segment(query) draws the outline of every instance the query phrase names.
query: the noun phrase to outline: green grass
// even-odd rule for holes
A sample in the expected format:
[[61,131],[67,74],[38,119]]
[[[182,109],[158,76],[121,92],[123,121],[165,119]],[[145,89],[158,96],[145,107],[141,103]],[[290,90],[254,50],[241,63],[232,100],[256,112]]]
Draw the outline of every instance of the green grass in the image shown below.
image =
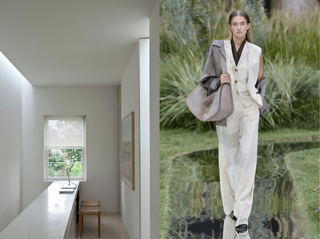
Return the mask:
[[202,56],[209,44],[216,39],[223,39],[227,33],[227,22],[229,15],[233,10],[240,9],[245,10],[250,16],[253,34],[254,43],[260,46],[262,50],[269,60],[274,60],[279,54],[282,60],[299,59],[303,59],[305,64],[319,70],[319,4],[317,3],[302,11],[297,14],[293,14],[286,10],[274,10],[267,15],[263,6],[265,1],[259,0],[242,0],[229,3],[219,0],[194,0],[190,1],[160,0],[160,46],[161,58],[165,55],[178,53],[182,56]]
[[319,199],[320,201],[320,192],[319,169],[320,171],[319,162],[319,148],[317,149],[305,150],[293,153],[287,154],[285,158],[288,163],[293,180],[293,184],[298,193],[297,194],[296,206],[298,207],[301,212],[302,217],[305,219],[308,224],[307,235],[305,235],[309,238],[320,238],[319,231],[320,213],[317,208],[320,208]]
[[[165,157],[172,156],[183,152],[194,151],[218,147],[218,139],[216,131],[211,130],[206,132],[178,128],[174,129],[161,129],[160,134],[160,156],[162,160]],[[266,131],[259,131],[259,143],[263,143],[265,141],[271,142],[272,141],[279,141],[291,138],[315,137],[319,137],[319,131],[316,129],[298,129],[282,128],[282,129]]]
[[[195,151],[217,147],[218,147],[218,142],[217,133],[214,131],[203,131],[189,130],[181,128],[174,129],[161,129],[160,132],[160,238],[164,239],[170,227],[170,219],[168,216],[168,212],[169,208],[167,203],[169,199],[168,188],[170,179],[171,161],[176,155],[191,151]],[[293,140],[307,141],[312,138],[319,137],[319,129],[283,128],[282,129],[265,131],[259,131],[259,144],[263,144],[273,142],[278,142],[287,141],[288,139]]]
[[288,11],[278,10],[273,11],[267,22],[267,35],[265,44],[262,45],[263,51],[269,60],[274,60],[279,53],[282,59],[303,59],[307,65],[319,70],[319,4],[317,3],[304,12],[303,10],[300,14],[293,14]]
[[[319,128],[319,75],[316,70],[303,64],[303,61],[296,61],[292,58],[289,62],[278,57],[272,61],[265,58],[264,63],[264,68],[266,75],[266,91],[265,98],[269,106],[269,112],[264,115],[261,124],[261,129],[270,129],[295,126],[307,128]],[[187,107],[186,100],[189,94],[197,87],[201,72],[203,59],[192,57],[187,58],[186,56],[182,57],[176,54],[169,57],[164,57],[161,62],[160,75],[161,79],[160,86],[160,123],[163,127],[172,128],[181,127],[191,129],[199,129],[208,130],[214,127],[212,122],[202,122],[196,119]]]

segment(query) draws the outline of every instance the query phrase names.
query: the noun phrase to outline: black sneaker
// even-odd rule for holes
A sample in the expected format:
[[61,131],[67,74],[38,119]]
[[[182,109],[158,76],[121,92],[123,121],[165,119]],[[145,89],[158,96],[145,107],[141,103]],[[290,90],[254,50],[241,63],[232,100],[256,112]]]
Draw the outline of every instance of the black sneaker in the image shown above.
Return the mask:
[[242,233],[247,231],[248,226],[245,224],[241,224],[236,227],[235,228],[236,232],[238,233]]

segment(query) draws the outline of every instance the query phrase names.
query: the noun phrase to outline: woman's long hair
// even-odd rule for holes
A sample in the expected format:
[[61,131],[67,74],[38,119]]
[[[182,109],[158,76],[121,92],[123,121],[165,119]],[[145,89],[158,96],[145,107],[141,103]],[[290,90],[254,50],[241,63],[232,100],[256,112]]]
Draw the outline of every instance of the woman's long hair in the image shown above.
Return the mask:
[[[245,11],[241,10],[236,10],[232,12],[229,17],[229,21],[228,22],[231,27],[231,22],[234,17],[237,16],[241,16],[245,18],[247,22],[247,24],[251,23],[248,15]],[[247,31],[246,36],[246,40],[252,43],[253,43],[252,32],[252,23],[250,27]],[[225,38],[227,40],[231,39],[232,37],[232,32],[228,26],[228,32]]]

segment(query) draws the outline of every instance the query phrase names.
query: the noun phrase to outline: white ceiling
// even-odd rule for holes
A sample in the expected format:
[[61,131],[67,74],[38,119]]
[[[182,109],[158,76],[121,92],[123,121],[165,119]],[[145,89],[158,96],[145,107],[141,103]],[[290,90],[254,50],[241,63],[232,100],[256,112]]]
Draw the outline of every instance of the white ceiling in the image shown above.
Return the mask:
[[122,74],[139,38],[149,37],[149,19],[156,0],[0,0],[0,51],[7,57],[32,85],[119,85]]

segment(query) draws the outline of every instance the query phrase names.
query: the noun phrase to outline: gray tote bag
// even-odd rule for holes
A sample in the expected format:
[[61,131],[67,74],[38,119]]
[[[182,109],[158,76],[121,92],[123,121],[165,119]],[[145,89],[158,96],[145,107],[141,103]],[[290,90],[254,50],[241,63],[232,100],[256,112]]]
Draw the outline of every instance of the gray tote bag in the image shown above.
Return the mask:
[[[207,96],[203,87],[200,85],[193,91],[189,95],[186,100],[187,105],[189,109],[195,117],[202,121],[219,121],[226,118],[233,113],[233,103],[231,87],[230,83],[225,83],[220,85],[216,91]],[[227,74],[226,62],[224,58],[220,52],[221,56],[221,63],[223,74]]]

